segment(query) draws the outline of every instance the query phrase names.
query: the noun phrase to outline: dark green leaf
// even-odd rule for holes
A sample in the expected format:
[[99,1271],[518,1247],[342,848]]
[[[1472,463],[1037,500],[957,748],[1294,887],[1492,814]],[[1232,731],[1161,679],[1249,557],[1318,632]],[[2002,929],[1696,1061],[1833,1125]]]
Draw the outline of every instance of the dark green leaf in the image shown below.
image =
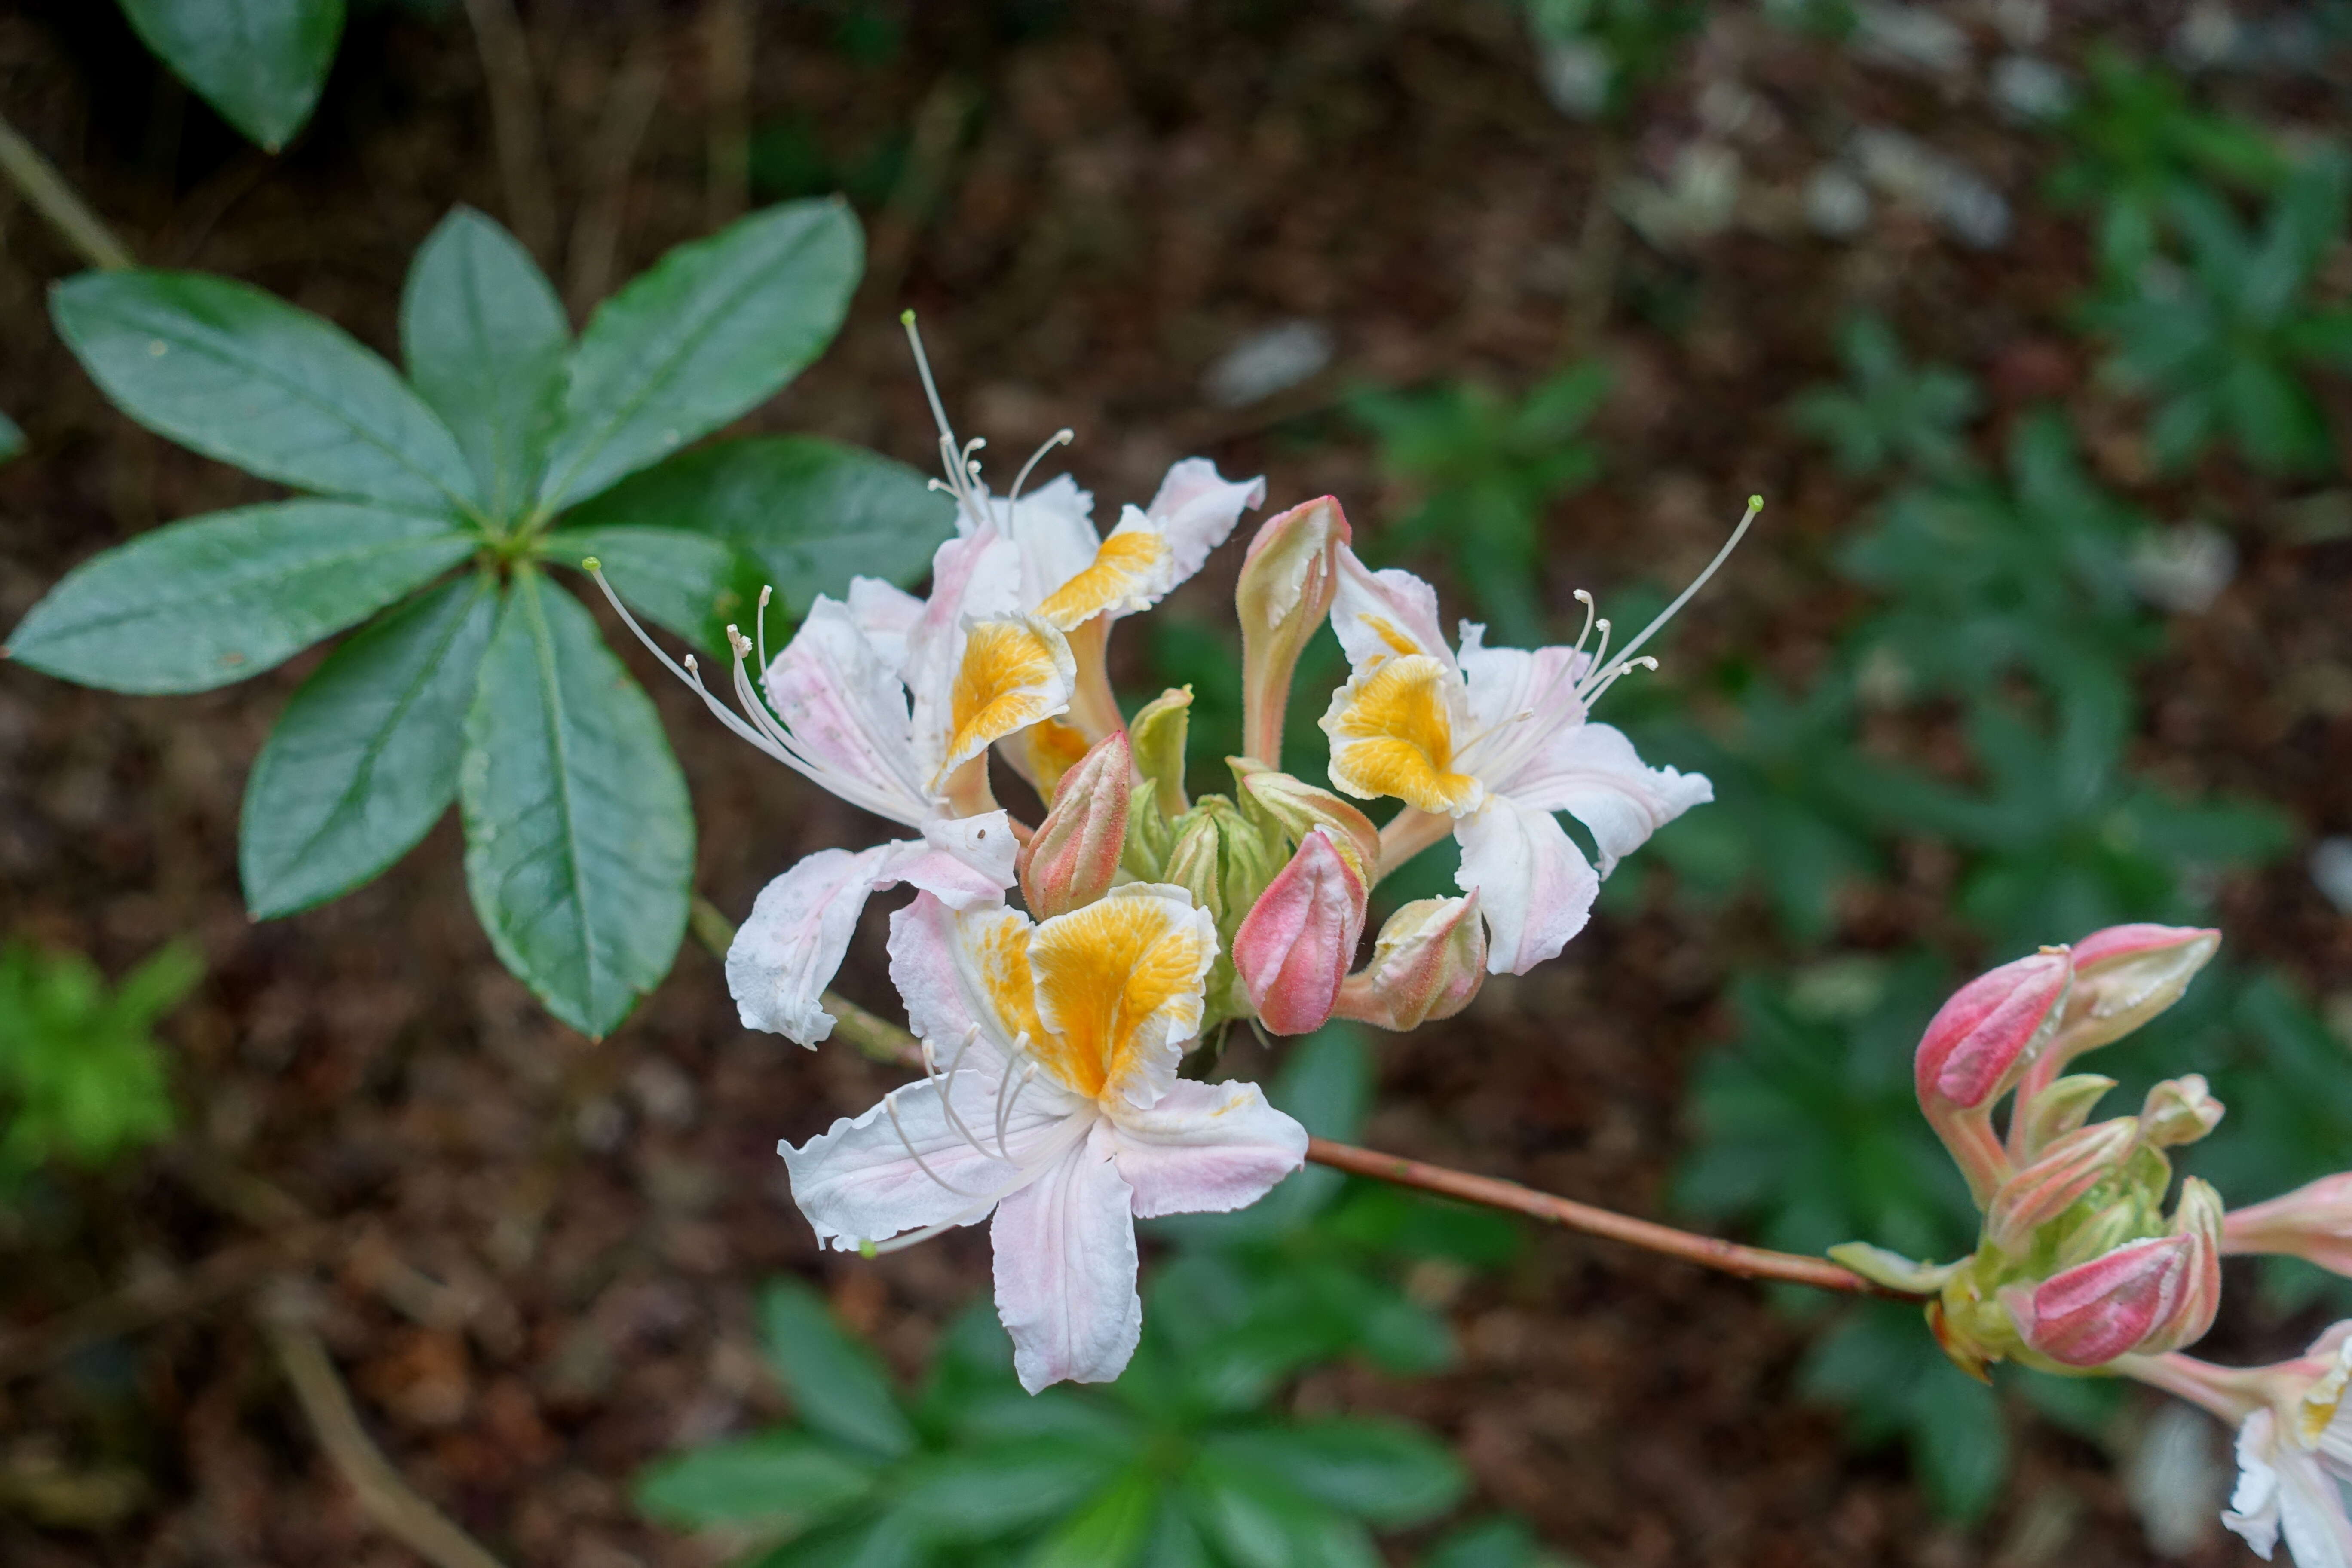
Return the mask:
[[446,420],[470,463],[490,517],[509,521],[530,501],[562,404],[570,331],[562,305],[532,258],[504,228],[478,212],[460,205],[444,219],[415,255],[404,292],[401,322],[403,350],[410,377],[425,400]]
[[342,0],[121,0],[122,8],[140,37],[173,71],[242,133],[268,151],[277,152],[310,116],[331,64],[345,15]]
[[1922,1378],[1914,1394],[1909,1422],[1908,1448],[1936,1510],[1948,1518],[1969,1521],[1981,1516],[1998,1498],[2010,1469],[2009,1442],[2000,1406],[1991,1390],[1947,1364]]
[[1536,1568],[1545,1561],[1538,1542],[1524,1524],[1510,1518],[1487,1518],[1465,1525],[1443,1536],[1422,1560],[1421,1568]]
[[710,238],[677,247],[599,308],[574,350],[562,425],[555,437],[540,494],[543,509],[551,511],[594,495],[622,477],[659,460],[771,397],[819,353],[837,331],[862,267],[862,244],[854,216],[838,201],[785,204],[752,214]]
[[1160,1489],[1151,1475],[1138,1472],[1124,1475],[1097,1495],[1045,1538],[1024,1563],[1024,1568],[1121,1568],[1136,1560],[1160,1498]]
[[84,273],[55,287],[51,308],[59,332],[104,393],[132,418],[181,444],[266,478],[321,492],[435,511],[478,505],[474,479],[453,436],[383,361],[333,324],[243,283],[201,274],[131,270]]
[[792,1395],[802,1419],[815,1430],[888,1458],[900,1457],[914,1448],[915,1436],[893,1393],[889,1378],[871,1350],[842,1330],[821,1297],[799,1280],[783,1279],[768,1286],[761,1300],[761,1344],[765,1354]]
[[518,569],[483,665],[478,698],[468,716],[459,796],[467,830],[467,870],[474,905],[500,958],[561,1018],[591,1036],[607,1033],[667,972],[685,928],[695,833],[686,789],[651,702],[602,641],[594,621],[577,602],[527,567]]
[[23,433],[19,426],[4,413],[0,413],[0,462],[5,462],[21,454],[26,445]]
[[1300,1422],[1277,1429],[1230,1435],[1215,1439],[1211,1447],[1223,1462],[1280,1484],[1349,1515],[1389,1528],[1418,1523],[1445,1512],[1460,1497],[1466,1483],[1461,1468],[1444,1447],[1424,1433],[1403,1424],[1355,1419]]
[[751,1522],[798,1531],[834,1516],[871,1491],[876,1475],[874,1465],[815,1440],[790,1433],[776,1433],[705,1447],[661,1460],[647,1469],[635,1484],[636,1504],[649,1516],[676,1526],[697,1530],[718,1524]]
[[869,575],[907,585],[927,574],[934,549],[954,532],[953,506],[912,468],[862,449],[807,436],[728,440],[665,462],[578,509],[566,520],[573,530],[620,525],[697,531],[730,542],[759,566],[788,616],[803,616],[819,593],[841,595],[852,575]]
[[167,525],[77,566],[26,615],[8,643],[7,656],[55,676],[110,689],[144,694],[206,690],[257,674],[413,589],[467,554],[474,542],[444,521],[338,502],[298,500],[219,512]]
[[754,1568],[913,1568],[933,1562],[925,1542],[911,1522],[886,1513],[880,1516],[827,1528],[773,1550],[757,1559]]
[[330,657],[291,699],[249,774],[242,813],[240,868],[247,907],[256,919],[286,914],[333,897],[379,874],[424,836],[456,795],[466,713],[474,699],[482,657],[496,618],[497,595],[492,580],[478,574],[443,585],[365,628]]
[[724,660],[730,656],[724,632],[726,625],[740,622],[748,636],[758,606],[759,574],[732,545],[707,534],[666,528],[614,526],[563,529],[543,537],[538,553],[551,562],[577,568],[585,557],[598,560],[607,582],[626,604],[641,614]]
[[989,1541],[1065,1514],[1102,1486],[1126,1457],[1118,1447],[1063,1440],[1049,1440],[992,1446],[911,1461],[894,1479],[893,1511],[917,1523],[928,1538],[945,1542]]

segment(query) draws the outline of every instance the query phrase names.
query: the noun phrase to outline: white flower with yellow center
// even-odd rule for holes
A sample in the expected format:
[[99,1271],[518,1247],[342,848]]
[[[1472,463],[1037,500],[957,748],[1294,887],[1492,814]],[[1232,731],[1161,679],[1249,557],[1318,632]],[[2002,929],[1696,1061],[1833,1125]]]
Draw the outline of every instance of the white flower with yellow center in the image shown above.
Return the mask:
[[1041,923],[1003,906],[957,911],[926,892],[892,918],[891,970],[923,1047],[926,1078],[798,1147],[782,1144],[795,1199],[822,1240],[845,1251],[902,1246],[992,1215],[995,1293],[1024,1387],[1115,1379],[1132,1355],[1140,1329],[1134,1218],[1175,1213],[1231,1211],[1254,1202],[1303,1162],[1307,1136],[1297,1121],[1268,1106],[1255,1085],[1178,1080],[1177,1064],[1202,1018],[1204,981],[1218,948],[1213,920],[1181,888],[1139,883]]
[[[1612,659],[1607,653],[1608,622],[1591,620],[1578,645],[1526,650],[1484,647],[1482,626],[1464,621],[1456,653],[1440,630],[1434,589],[1404,570],[1371,571],[1343,545],[1331,620],[1353,668],[1319,723],[1330,738],[1330,780],[1359,798],[1396,797],[1407,805],[1382,831],[1381,868],[1392,868],[1451,832],[1462,847],[1457,885],[1477,894],[1487,928],[1489,972],[1520,973],[1556,955],[1585,924],[1601,879],[1658,828],[1713,795],[1706,777],[1644,765],[1622,731],[1588,720],[1591,701],[1636,664],[1638,648],[1706,582],[1743,534],[1761,503],[1755,503],[1715,560],[1670,607]],[[1553,815],[1566,810],[1591,830],[1601,859],[1597,871]],[[1585,651],[1597,626],[1601,643]]]
[[2241,1424],[2235,1447],[2241,1474],[2223,1522],[2263,1559],[2271,1559],[2282,1532],[2297,1568],[2352,1568],[2352,1518],[2347,1518],[2343,1486],[2352,1482],[2352,1404],[2346,1399],[2347,1380],[2352,1380],[2352,1325],[2338,1324],[2323,1336],[2302,1365],[2316,1373],[2292,1404],[2283,1399],[2252,1411]]
[[[846,603],[820,595],[789,644],[769,664],[763,648],[730,627],[738,713],[705,688],[695,658],[673,664],[615,598],[614,604],[641,639],[741,738],[836,795],[922,835],[859,850],[826,849],[806,857],[764,888],[727,954],[728,979],[745,1026],[779,1032],[808,1047],[829,1037],[834,1023],[819,999],[839,967],[867,898],[877,889],[906,882],[961,907],[999,903],[1013,879],[1014,836],[1007,814],[995,808],[986,773],[989,747],[1001,739],[1067,710],[1075,672],[1067,643],[1056,627],[1018,610],[1018,553],[1009,542],[987,528],[939,548],[928,601],[872,579],[853,580]],[[746,662],[755,652],[765,675],[755,690]]]

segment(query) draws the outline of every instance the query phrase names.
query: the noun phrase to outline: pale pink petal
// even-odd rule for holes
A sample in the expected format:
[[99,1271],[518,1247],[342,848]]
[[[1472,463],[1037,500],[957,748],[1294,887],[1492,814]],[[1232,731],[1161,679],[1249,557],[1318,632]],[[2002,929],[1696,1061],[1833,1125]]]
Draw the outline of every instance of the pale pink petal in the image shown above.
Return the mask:
[[915,826],[929,814],[927,795],[913,747],[907,700],[896,671],[859,628],[849,607],[820,595],[791,640],[765,672],[766,695],[791,736],[793,746],[819,782],[846,800],[902,824]]
[[894,673],[904,668],[908,637],[923,613],[923,601],[891,584],[872,577],[857,576],[851,580],[846,602],[852,619],[886,664]]
[[1564,647],[1548,647],[1533,650],[1485,647],[1482,626],[1461,622],[1458,660],[1466,686],[1465,744],[1457,764],[1504,793],[1517,793],[1513,782],[1553,739],[1585,723],[1588,711],[1576,685],[1591,665],[1588,658]]
[[908,908],[892,913],[888,946],[891,977],[904,1002],[912,1033],[931,1043],[941,1060],[976,1030],[1009,1057],[1017,1029],[1005,1022],[991,1001],[986,963],[992,952],[1024,950],[1031,923],[1024,913],[1001,905],[983,906],[960,916],[929,892],[920,892]]
[[1547,811],[1567,810],[1591,830],[1599,855],[1599,874],[1606,878],[1622,857],[1641,847],[1654,832],[1695,805],[1712,801],[1712,785],[1705,775],[1682,773],[1672,767],[1646,767],[1623,732],[1605,724],[1587,723],[1554,731],[1507,782],[1488,776],[1488,784],[1524,805]]
[[995,1296],[999,1314],[1014,1344],[1016,1373],[1031,1394],[1057,1382],[1106,1382],[1116,1378],[1130,1360],[1140,1335],[1141,1308],[1136,1287],[1138,1265],[1131,1190],[1114,1160],[1115,1142],[1106,1123],[1097,1122],[1088,1137],[1025,1186],[1000,1202],[992,1229]]
[[2267,1561],[2273,1558],[2281,1526],[2281,1479],[2272,1461],[2275,1447],[2275,1418],[2269,1409],[2260,1409],[2248,1415],[2238,1430],[2235,1447],[2240,1473],[2228,1510],[2221,1516],[2225,1526],[2241,1536],[2257,1555]]
[[1133,1190],[1133,1212],[1146,1217],[1180,1213],[1227,1212],[1254,1203],[1304,1162],[1308,1135],[1299,1122],[1268,1104],[1257,1085],[1233,1081],[1214,1084],[1180,1079],[1150,1110],[1116,1109],[1113,1124],[1118,1173]]
[[1231,482],[1222,478],[1212,459],[1190,457],[1171,465],[1144,515],[1162,535],[1169,547],[1171,568],[1171,586],[1187,580],[1199,570],[1209,553],[1230,535],[1244,510],[1263,505],[1266,491],[1263,477]]
[[901,844],[877,878],[877,888],[904,883],[936,896],[952,909],[964,910],[999,901],[1013,881],[1013,865],[1017,846],[1006,811],[1000,810],[967,818],[935,818],[923,824],[924,842]]
[[744,1027],[779,1033],[810,1047],[830,1037],[835,1021],[819,1002],[842,962],[862,910],[887,860],[896,852],[920,847],[902,842],[855,852],[833,847],[805,857],[763,889],[729,948],[724,969]]
[[1094,499],[1065,473],[1012,503],[998,500],[991,504],[998,528],[1017,549],[1019,561],[1018,608],[1033,612],[1059,587],[1093,563],[1100,541],[1091,518]]
[[[856,1118],[836,1120],[826,1131],[799,1147],[780,1143],[795,1202],[823,1241],[845,1251],[928,1226],[975,1223],[1004,1191],[1019,1186],[1026,1162],[1045,1156],[1065,1118],[1043,1097],[1002,1095],[1004,1059],[984,1040],[971,1045],[958,1062],[950,1051],[939,1062],[940,1078],[903,1086]],[[999,1103],[1007,1105],[1002,1144],[997,1138]]]
[[2285,1444],[2274,1457],[2280,1519],[2286,1543],[2297,1568],[2352,1568],[2352,1519],[2347,1519],[2344,1496],[2337,1482],[2312,1454]]
[[1399,654],[1422,653],[1436,658],[1451,672],[1456,668],[1438,620],[1435,591],[1427,583],[1399,568],[1370,572],[1348,545],[1338,549],[1338,585],[1331,613],[1332,625],[1352,666]]
[[1492,797],[1481,809],[1456,823],[1455,834],[1463,850],[1456,885],[1478,893],[1489,931],[1488,972],[1521,973],[1555,956],[1585,924],[1600,885],[1597,874],[1549,811],[1529,808],[1508,797]]

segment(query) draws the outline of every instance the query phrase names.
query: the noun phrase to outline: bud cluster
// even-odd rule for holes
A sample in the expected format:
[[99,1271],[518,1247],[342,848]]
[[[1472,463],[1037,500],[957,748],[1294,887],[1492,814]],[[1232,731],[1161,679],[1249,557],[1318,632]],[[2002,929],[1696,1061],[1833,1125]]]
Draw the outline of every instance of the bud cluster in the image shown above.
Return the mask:
[[[2174,1178],[2168,1150],[2205,1137],[2223,1113],[2198,1075],[2158,1084],[2137,1114],[2091,1123],[2090,1114],[2116,1080],[2066,1069],[2085,1052],[2120,1038],[2174,1003],[2219,944],[2213,931],[2137,924],[2103,930],[2069,947],[2052,947],[2000,967],[1960,988],[1929,1023],[1914,1061],[1920,1106],[1962,1172],[1984,1216],[1979,1247],[1968,1259],[1942,1267],[1916,1265],[1864,1247],[1837,1248],[1832,1255],[1859,1272],[1902,1289],[1935,1289],[1927,1314],[1939,1342],[1958,1365],[1981,1377],[1988,1363],[2011,1358],[2053,1371],[2100,1368],[2123,1356],[2173,1351],[2203,1336],[2218,1310],[2224,1213],[2219,1194],[2200,1178],[2185,1178],[2169,1215],[2164,1205]],[[1993,1115],[2010,1099],[2006,1130],[1996,1130]]]

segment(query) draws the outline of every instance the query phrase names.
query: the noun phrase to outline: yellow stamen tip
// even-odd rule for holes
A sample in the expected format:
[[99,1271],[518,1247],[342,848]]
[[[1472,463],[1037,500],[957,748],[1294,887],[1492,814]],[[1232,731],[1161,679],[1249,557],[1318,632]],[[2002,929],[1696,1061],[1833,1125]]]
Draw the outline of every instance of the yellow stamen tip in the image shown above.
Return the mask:
[[583,570],[591,573],[595,573],[601,571],[601,561],[593,555],[583,558],[581,564]]

